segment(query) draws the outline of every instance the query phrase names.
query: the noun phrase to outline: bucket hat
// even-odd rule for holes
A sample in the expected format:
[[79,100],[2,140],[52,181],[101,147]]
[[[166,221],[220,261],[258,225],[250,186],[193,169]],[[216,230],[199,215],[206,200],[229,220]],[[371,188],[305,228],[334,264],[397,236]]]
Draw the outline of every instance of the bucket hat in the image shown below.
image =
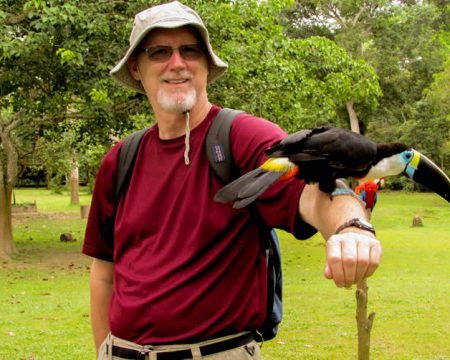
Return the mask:
[[224,73],[228,65],[215,54],[210,44],[208,31],[200,17],[193,9],[178,2],[174,1],[147,9],[137,14],[135,17],[129,41],[129,48],[124,56],[110,72],[110,75],[122,85],[131,89],[145,94],[145,90],[142,86],[140,81],[134,79],[128,70],[127,61],[133,52],[149,32],[156,28],[164,28],[171,29],[186,26],[191,26],[197,29],[204,43],[209,54],[209,69],[207,81],[209,83],[213,82]]

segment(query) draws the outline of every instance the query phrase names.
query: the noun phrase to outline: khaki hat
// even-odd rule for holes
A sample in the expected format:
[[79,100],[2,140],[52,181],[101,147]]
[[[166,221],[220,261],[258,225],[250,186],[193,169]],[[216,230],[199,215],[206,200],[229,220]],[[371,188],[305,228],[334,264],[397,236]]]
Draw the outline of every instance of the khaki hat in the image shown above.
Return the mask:
[[134,79],[130,73],[127,66],[127,61],[135,49],[150,31],[156,28],[164,28],[171,29],[186,26],[191,26],[198,30],[205,44],[209,54],[209,71],[207,81],[211,83],[222,75],[228,67],[214,52],[209,41],[209,36],[208,31],[200,17],[193,9],[178,2],[179,1],[169,3],[152,7],[137,14],[135,17],[132,30],[130,37],[130,45],[125,55],[115,67],[110,71],[110,75],[121,84],[131,89],[145,94],[145,90],[142,86],[140,81]]

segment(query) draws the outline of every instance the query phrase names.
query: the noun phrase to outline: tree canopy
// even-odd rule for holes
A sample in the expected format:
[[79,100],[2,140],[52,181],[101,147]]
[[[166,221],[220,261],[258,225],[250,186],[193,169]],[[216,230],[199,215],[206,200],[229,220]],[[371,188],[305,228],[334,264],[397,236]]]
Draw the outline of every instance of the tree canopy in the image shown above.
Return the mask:
[[432,87],[443,89],[443,82],[434,85],[436,75],[444,72],[444,65],[449,53],[450,34],[449,29],[450,7],[446,1],[397,1],[375,0],[347,1],[297,0],[292,8],[286,11],[285,23],[287,34],[297,38],[305,38],[316,35],[322,35],[332,40],[347,50],[352,57],[363,60],[375,69],[383,95],[378,98],[379,106],[363,114],[361,118],[368,135],[380,141],[401,141],[419,148],[447,168],[450,161],[445,150],[449,137],[449,122],[442,113],[442,102],[431,102],[428,94]]

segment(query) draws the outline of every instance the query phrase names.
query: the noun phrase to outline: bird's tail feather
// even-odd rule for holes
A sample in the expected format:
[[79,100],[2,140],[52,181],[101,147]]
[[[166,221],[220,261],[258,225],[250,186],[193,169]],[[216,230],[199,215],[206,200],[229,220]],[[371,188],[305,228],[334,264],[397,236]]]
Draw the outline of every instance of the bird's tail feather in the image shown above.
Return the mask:
[[233,207],[236,209],[239,209],[245,207],[254,201],[262,194],[276,181],[282,176],[283,176],[284,172],[264,172],[259,176],[252,182],[243,187],[239,192],[236,200]]
[[225,186],[217,192],[214,198],[215,201],[223,203],[234,201],[237,199],[239,191],[244,187],[250,183],[265,171],[260,168],[258,168],[245,174]]
[[235,203],[233,207],[237,209],[243,208],[258,198],[258,196],[265,192],[270,185],[271,185],[285,173],[283,172],[268,172],[260,168],[254,170],[249,172],[230,183],[225,186],[216,193],[214,200],[223,203],[235,201]]

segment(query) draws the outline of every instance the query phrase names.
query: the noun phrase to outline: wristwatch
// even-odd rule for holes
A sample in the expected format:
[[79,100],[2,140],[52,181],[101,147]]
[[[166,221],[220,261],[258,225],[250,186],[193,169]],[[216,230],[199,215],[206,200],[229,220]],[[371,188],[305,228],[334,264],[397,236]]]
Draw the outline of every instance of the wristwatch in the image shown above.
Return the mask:
[[335,233],[336,234],[340,233],[343,229],[350,227],[355,227],[372,232],[375,236],[376,233],[374,228],[371,223],[359,218],[354,218],[344,223],[344,224],[338,227]]

